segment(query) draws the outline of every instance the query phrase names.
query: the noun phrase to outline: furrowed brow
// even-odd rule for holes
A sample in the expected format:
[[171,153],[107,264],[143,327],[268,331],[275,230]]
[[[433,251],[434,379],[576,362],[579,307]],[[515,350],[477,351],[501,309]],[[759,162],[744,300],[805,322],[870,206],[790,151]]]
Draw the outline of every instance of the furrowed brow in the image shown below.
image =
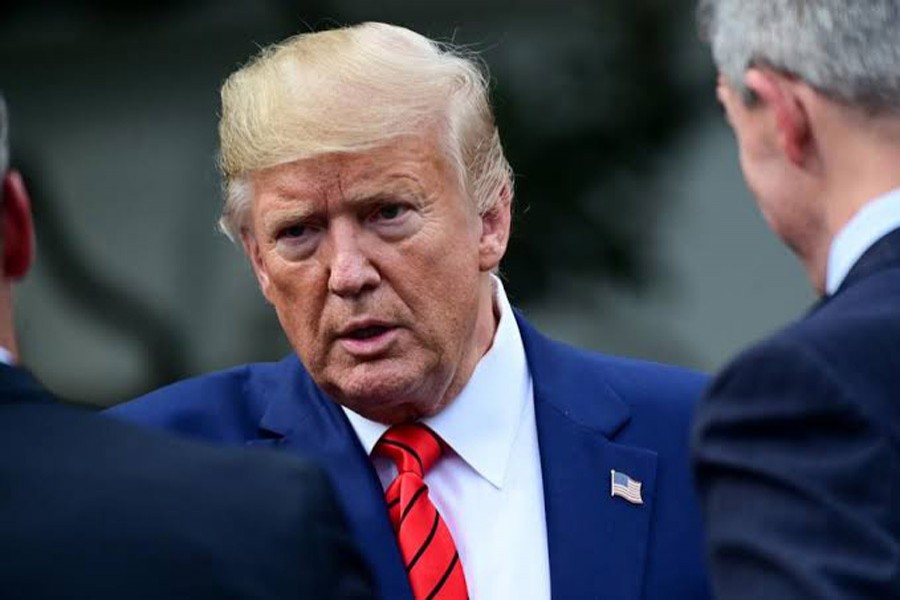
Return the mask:
[[395,176],[374,185],[367,185],[346,195],[345,202],[353,206],[363,206],[392,199],[414,199],[425,195],[425,191],[417,179],[407,176]]
[[265,214],[262,219],[264,230],[267,232],[272,232],[290,224],[309,220],[315,213],[314,207],[310,204],[305,206],[299,206],[271,211]]

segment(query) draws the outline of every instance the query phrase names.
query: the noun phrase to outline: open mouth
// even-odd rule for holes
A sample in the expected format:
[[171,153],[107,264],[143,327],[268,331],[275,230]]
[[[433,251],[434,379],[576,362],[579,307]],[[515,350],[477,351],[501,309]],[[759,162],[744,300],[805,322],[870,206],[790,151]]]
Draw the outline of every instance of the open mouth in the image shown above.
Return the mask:
[[347,327],[339,336],[338,340],[344,351],[360,360],[367,360],[376,358],[389,351],[396,341],[397,333],[400,327],[390,324],[384,324],[373,321],[368,321]]
[[359,328],[346,333],[345,337],[350,339],[359,340],[365,340],[375,338],[383,334],[388,331],[390,327],[378,325],[380,326],[372,326]]

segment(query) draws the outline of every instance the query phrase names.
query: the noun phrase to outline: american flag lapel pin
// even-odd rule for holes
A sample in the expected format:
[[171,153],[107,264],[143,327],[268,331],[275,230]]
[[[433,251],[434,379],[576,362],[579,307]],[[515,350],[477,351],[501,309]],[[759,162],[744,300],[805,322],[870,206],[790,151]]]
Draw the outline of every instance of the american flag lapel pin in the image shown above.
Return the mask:
[[633,504],[643,504],[642,493],[642,483],[623,473],[611,469],[611,497],[620,497]]

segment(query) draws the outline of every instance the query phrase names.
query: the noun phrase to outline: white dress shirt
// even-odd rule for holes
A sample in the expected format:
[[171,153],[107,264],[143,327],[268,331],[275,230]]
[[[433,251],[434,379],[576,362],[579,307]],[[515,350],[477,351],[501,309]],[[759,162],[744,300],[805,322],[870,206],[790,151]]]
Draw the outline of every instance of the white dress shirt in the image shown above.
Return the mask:
[[7,349],[1,346],[0,347],[0,364],[4,364],[10,366],[15,366],[16,363],[14,355]]
[[[459,552],[470,597],[474,600],[511,598],[550,599],[550,577],[542,479],[534,410],[532,382],[521,337],[510,305],[499,279],[494,278],[495,307],[499,309],[500,319],[491,348],[480,360],[471,378],[457,398],[437,415],[424,421],[452,448],[425,476],[430,497],[448,526]],[[387,426],[367,419],[344,407],[352,426],[369,455]],[[388,458],[375,456],[373,462],[383,487],[387,487],[396,475],[396,468]]]
[[900,189],[896,189],[865,204],[838,233],[832,242],[829,252],[826,275],[826,293],[831,296],[838,290],[852,268],[868,249],[884,236],[900,226]]

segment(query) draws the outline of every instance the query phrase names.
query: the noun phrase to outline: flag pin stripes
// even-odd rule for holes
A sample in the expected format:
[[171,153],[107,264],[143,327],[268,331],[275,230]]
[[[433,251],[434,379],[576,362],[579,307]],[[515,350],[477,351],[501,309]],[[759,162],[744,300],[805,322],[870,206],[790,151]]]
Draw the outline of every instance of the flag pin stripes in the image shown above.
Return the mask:
[[642,483],[632,478],[626,474],[611,469],[611,497],[620,497],[633,504],[643,504],[642,493]]

